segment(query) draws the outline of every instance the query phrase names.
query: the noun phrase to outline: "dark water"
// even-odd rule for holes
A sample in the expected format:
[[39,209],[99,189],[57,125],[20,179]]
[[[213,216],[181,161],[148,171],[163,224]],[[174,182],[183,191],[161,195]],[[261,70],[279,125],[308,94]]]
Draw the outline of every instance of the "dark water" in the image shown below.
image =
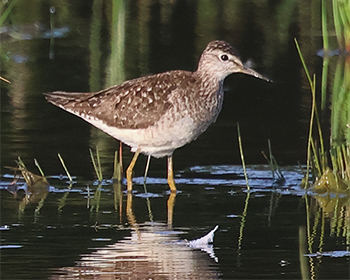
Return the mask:
[[[1,82],[1,247],[1,279],[174,279],[299,279],[303,277],[314,279],[349,279],[349,202],[346,196],[324,197],[310,193],[307,197],[300,186],[303,175],[298,163],[304,164],[310,105],[310,93],[293,39],[298,39],[311,73],[320,74],[322,59],[316,56],[316,51],[321,48],[319,3],[299,1],[149,1],[34,1],[16,1],[1,30],[1,75],[12,83]],[[104,179],[112,177],[114,153],[120,147],[118,142],[79,119],[47,103],[41,93],[57,90],[76,91],[96,91],[135,77],[174,69],[195,70],[199,55],[208,42],[215,39],[227,40],[239,50],[243,59],[252,61],[256,70],[274,80],[272,84],[241,75],[232,75],[225,80],[226,95],[223,110],[217,121],[199,139],[175,152],[174,165],[179,192],[176,197],[169,196],[166,180],[166,161],[152,159],[147,181],[147,194],[142,184],[146,158],[141,156],[135,168],[135,191],[131,197],[124,194],[125,186],[105,179],[101,187],[96,184],[88,148],[99,148]],[[29,191],[22,179],[13,185],[13,173],[4,166],[14,166],[19,155],[29,170],[38,174],[32,159],[37,158],[51,186],[43,185]],[[268,138],[286,180],[283,184],[274,180],[261,151],[267,152]],[[248,174],[251,192],[247,193],[238,148],[236,126],[237,121],[240,125],[246,162],[255,165],[249,167]],[[191,247],[184,240],[192,240],[203,236],[218,225],[213,244],[198,248]],[[59,178],[64,172],[57,153],[62,155],[71,174],[77,176],[72,186]],[[128,165],[132,155],[127,147],[123,147],[123,164]],[[1,3],[3,11],[10,5]]]
[[[123,194],[121,185],[107,180],[99,186],[90,182],[83,183],[80,178],[72,187],[58,178],[48,178],[52,185],[47,189],[35,192],[36,197],[47,197],[39,203],[25,203],[23,185],[18,182],[17,197],[5,190],[8,179],[4,178],[1,185],[2,245],[2,279],[37,279],[41,278],[66,279],[121,279],[301,279],[301,263],[304,263],[315,279],[346,279],[348,272],[349,252],[345,252],[346,245],[342,236],[344,218],[337,217],[337,226],[327,224],[335,219],[314,217],[322,213],[317,201],[308,201],[299,186],[302,177],[299,170],[294,167],[285,167],[282,171],[286,180],[284,184],[272,180],[269,168],[262,166],[249,166],[247,171],[250,178],[251,193],[247,193],[241,166],[195,167],[180,174],[177,178],[179,192],[176,197],[169,196],[165,182],[160,179],[149,178],[146,195],[142,184],[136,185],[133,195]],[[219,226],[212,245],[193,248],[183,242],[205,236],[215,225]],[[326,252],[329,256],[305,256],[309,252]],[[306,231],[309,222],[313,232],[308,243]],[[142,182],[143,178],[137,177],[135,182]],[[307,210],[306,205],[313,210]]]

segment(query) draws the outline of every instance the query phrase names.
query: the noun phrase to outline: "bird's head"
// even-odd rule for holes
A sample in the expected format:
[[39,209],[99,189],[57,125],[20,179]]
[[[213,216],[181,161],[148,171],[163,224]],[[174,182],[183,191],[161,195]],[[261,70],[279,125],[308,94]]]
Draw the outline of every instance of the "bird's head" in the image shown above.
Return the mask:
[[211,41],[207,46],[203,52],[198,63],[198,67],[196,72],[201,74],[208,75],[215,77],[220,81],[224,79],[229,75],[235,73],[241,73],[253,76],[257,78],[265,80],[270,81],[269,79],[263,76],[257,72],[250,68],[245,66],[242,62],[237,51],[228,43],[224,41]]

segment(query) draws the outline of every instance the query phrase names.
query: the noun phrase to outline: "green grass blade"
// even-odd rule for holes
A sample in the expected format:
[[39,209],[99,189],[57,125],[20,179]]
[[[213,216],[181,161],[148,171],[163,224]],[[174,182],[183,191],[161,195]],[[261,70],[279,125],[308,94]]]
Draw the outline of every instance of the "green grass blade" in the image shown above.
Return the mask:
[[247,174],[246,169],[244,157],[242,143],[240,131],[239,124],[237,121],[237,129],[238,135],[239,147],[240,153],[242,164],[243,169],[246,183],[247,189],[249,193],[250,189],[250,188]]
[[97,160],[98,174],[99,172],[98,178],[100,178],[99,181],[102,181],[103,176],[102,175],[102,171],[100,157],[98,146],[96,146],[96,156]]
[[63,159],[59,153],[58,152],[58,156],[63,167],[71,183],[73,181],[71,176],[70,173],[69,173],[67,168],[63,160]]
[[6,19],[7,19],[13,8],[18,1],[19,0],[12,0],[9,5],[1,16],[0,19],[0,26],[1,28],[3,24]]
[[17,163],[19,168],[27,169],[24,163],[20,157],[17,158],[19,159],[15,162]]
[[34,158],[34,162],[40,173],[42,177],[45,177],[44,173],[39,164],[37,160]]
[[294,39],[296,46],[297,50],[301,61],[305,72],[310,85],[313,90],[314,87],[311,77],[307,68],[306,65],[305,61],[303,57],[298,43],[296,39],[296,38]]
[[327,25],[327,14],[325,0],[322,0],[322,9],[321,13],[322,17],[322,31],[323,43],[323,47],[325,54],[328,54],[329,50],[328,32]]
[[114,162],[114,166],[113,179],[119,181],[121,181],[122,173],[121,169],[122,170],[121,164],[122,163],[118,162],[118,151],[115,151]]
[[96,175],[99,182],[101,182],[103,178],[102,179],[102,175],[101,170],[98,169],[98,165],[97,165],[92,151],[90,147],[89,152],[90,150],[90,155],[92,162],[95,172]]

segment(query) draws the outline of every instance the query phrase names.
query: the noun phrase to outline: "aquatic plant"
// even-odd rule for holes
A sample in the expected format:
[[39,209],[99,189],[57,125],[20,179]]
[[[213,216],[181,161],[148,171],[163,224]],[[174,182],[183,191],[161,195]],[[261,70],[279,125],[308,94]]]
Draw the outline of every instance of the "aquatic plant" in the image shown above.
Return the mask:
[[[311,172],[313,176],[313,181],[318,182],[323,175],[331,169],[338,180],[334,181],[338,186],[331,186],[332,190],[339,189],[339,184],[344,184],[350,189],[350,86],[350,82],[347,78],[350,74],[350,62],[349,58],[350,42],[350,10],[343,8],[350,5],[350,0],[341,1],[335,0],[332,3],[335,32],[339,48],[335,51],[330,51],[328,38],[329,36],[328,29],[326,5],[324,0],[322,2],[322,22],[323,48],[322,52],[323,62],[323,66],[321,86],[321,110],[325,110],[327,97],[326,94],[329,70],[328,69],[330,56],[335,53],[339,54],[336,70],[334,76],[331,99],[331,114],[330,125],[331,133],[329,141],[330,150],[326,152],[318,105],[316,101],[317,90],[316,75],[311,76],[309,72],[297,41],[295,41],[298,52],[311,89],[312,100],[307,151],[307,162],[306,179]],[[309,186],[307,179],[305,187]]]
[[114,168],[113,175],[112,179],[120,182],[122,179],[123,170],[122,169],[122,161],[120,156],[118,161],[118,151],[115,151],[114,164]]
[[96,161],[93,152],[91,148],[89,150],[91,158],[92,163],[95,171],[95,173],[99,182],[101,182],[103,180],[101,164],[100,158],[99,151],[98,147],[96,147]]
[[65,164],[61,155],[60,154],[59,152],[58,155],[58,156],[63,167],[66,173],[68,178],[69,178],[70,183],[74,182],[73,181],[71,176]]
[[[318,52],[323,57],[323,64],[321,86],[321,105],[316,103],[318,93],[315,74],[311,77],[296,39],[295,42],[302,64],[310,86],[312,99],[307,150],[307,167],[303,186],[312,192],[312,200],[306,195],[304,196],[307,216],[307,235],[301,230],[299,242],[301,250],[300,262],[303,279],[314,279],[315,271],[315,264],[312,257],[313,248],[317,245],[317,252],[323,252],[326,219],[330,222],[331,236],[343,236],[347,245],[350,241],[350,225],[349,221],[350,193],[350,80],[346,77],[350,77],[350,61],[349,57],[350,45],[350,0],[333,0],[332,3],[334,27],[338,46],[337,50],[330,50],[327,16],[327,8],[326,1],[322,0],[322,22],[323,50]],[[322,113],[327,109],[327,100],[330,100],[331,105],[329,148],[326,152],[324,135],[321,124],[319,107]],[[339,55],[334,73],[333,86],[330,90],[332,94],[327,94],[328,87],[327,82],[331,71],[329,71],[330,59],[335,54]],[[310,274],[306,267],[305,256],[309,256]],[[312,183],[308,182],[312,173]],[[307,248],[303,241],[307,238]]]
[[[28,170],[20,157],[19,156],[16,162],[18,166],[16,167],[5,167],[12,170],[15,172],[14,181],[9,185],[16,184],[17,180],[17,175],[15,174],[19,171],[24,179],[27,185],[27,189],[26,190],[25,195],[19,204],[19,212],[22,213],[25,209],[27,205],[33,203],[37,204],[35,209],[35,213],[38,214],[43,206],[46,198],[48,194],[49,183],[44,175],[42,170],[39,165],[38,160],[34,159],[35,164],[39,169],[42,176],[33,173]],[[17,195],[17,189],[13,193],[16,198]]]
[[285,182],[285,179],[275,158],[272,153],[271,142],[269,138],[268,141],[269,156],[268,157],[263,150],[262,153],[269,164],[270,169],[272,173],[273,180],[276,180],[280,182]]
[[248,177],[247,175],[245,162],[243,150],[242,141],[240,131],[239,123],[237,121],[237,130],[238,136],[239,148],[241,160],[245,178],[247,189],[248,192],[250,192],[250,189]]

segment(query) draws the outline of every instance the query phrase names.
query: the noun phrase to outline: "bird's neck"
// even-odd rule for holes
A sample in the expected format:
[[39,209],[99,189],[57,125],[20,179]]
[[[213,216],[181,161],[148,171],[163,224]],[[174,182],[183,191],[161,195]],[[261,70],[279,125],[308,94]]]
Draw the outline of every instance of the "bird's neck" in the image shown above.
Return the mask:
[[197,69],[194,73],[193,71],[193,76],[202,83],[204,84],[208,84],[208,83],[217,85],[218,83],[223,82],[224,78],[222,79],[217,75],[213,75],[213,71],[208,70],[208,71],[205,69]]
[[225,78],[221,79],[217,75],[213,74],[211,70],[210,74],[209,71],[205,71],[205,69],[197,69],[197,71],[193,72],[193,75],[198,84],[198,88],[199,88],[203,91],[201,95],[215,95],[221,91],[222,91],[224,79]]
[[220,70],[216,71],[215,70],[215,69],[205,66],[201,65],[199,65],[198,68],[193,74],[196,78],[201,80],[206,83],[212,83],[214,84],[223,83],[228,74],[220,73]]

